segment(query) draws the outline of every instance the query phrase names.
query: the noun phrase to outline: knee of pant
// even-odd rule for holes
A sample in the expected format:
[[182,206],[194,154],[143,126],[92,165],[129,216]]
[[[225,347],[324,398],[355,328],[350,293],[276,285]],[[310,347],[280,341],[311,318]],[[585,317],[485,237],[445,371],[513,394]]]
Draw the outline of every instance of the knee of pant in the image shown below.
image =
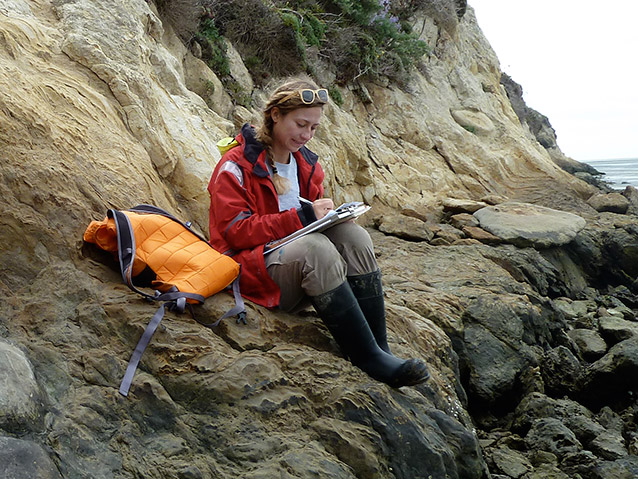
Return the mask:
[[307,236],[308,240],[304,246],[306,247],[306,256],[315,258],[314,264],[322,264],[322,262],[334,262],[335,260],[342,259],[334,244],[326,237],[320,234],[313,234]]
[[354,227],[349,230],[348,235],[351,239],[351,244],[363,250],[373,250],[373,245],[372,240],[369,233],[364,228],[359,225],[354,223],[349,223]]
[[354,249],[369,250],[373,250],[373,245],[372,240],[368,232],[362,227],[354,222],[345,222],[332,228],[335,232],[330,232],[329,236],[333,242],[342,244]]

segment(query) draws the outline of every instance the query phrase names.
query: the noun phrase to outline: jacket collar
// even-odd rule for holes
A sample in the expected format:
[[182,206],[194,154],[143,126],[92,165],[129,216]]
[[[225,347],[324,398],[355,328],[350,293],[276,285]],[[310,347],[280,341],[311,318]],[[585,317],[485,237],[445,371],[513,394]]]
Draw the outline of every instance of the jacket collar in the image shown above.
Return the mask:
[[265,163],[266,154],[263,145],[255,138],[255,130],[250,124],[246,123],[241,129],[241,134],[244,140],[244,156],[252,165],[254,173],[258,176],[263,177],[268,177],[268,172]]
[[[266,164],[266,154],[263,145],[256,139],[254,127],[247,123],[241,127],[241,135],[244,141],[244,155],[248,161],[253,165],[253,173],[261,177],[266,177],[269,175]],[[298,160],[302,158],[311,167],[317,163],[319,156],[304,146],[299,151],[294,153],[295,158]]]

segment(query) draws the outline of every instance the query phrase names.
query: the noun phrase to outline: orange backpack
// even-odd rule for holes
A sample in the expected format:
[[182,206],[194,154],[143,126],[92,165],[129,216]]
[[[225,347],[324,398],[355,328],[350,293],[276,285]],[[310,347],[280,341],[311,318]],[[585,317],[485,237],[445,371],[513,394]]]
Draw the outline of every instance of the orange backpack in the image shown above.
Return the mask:
[[[235,297],[235,306],[215,322],[203,325],[209,327],[217,326],[222,319],[236,314],[245,324],[245,311],[239,288],[240,265],[231,258],[214,250],[206,240],[183,223],[162,209],[149,205],[139,205],[127,211],[108,210],[106,218],[102,221],[91,221],[83,236],[85,241],[96,244],[102,249],[117,255],[124,282],[133,290],[147,299],[163,303],[148,324],[133,353],[120,387],[120,394],[127,395],[136,369],[144,351],[167,309],[182,313],[187,305],[192,314],[191,304],[201,304],[208,297],[231,286]],[[135,287],[132,279],[149,268],[156,275],[152,285],[156,290],[153,296]]]

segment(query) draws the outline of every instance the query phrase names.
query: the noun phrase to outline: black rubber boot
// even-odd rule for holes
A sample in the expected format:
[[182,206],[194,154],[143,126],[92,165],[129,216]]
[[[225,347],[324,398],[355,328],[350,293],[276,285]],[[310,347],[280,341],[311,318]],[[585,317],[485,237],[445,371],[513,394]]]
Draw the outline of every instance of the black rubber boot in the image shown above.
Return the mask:
[[347,279],[379,347],[386,352],[391,354],[387,339],[387,335],[385,307],[381,277],[381,272],[379,270],[364,275],[350,276]]
[[418,359],[403,360],[385,352],[379,347],[352,291],[347,281],[333,290],[311,298],[314,307],[322,320],[332,334],[343,353],[347,355],[352,363],[374,378],[393,387],[414,385],[429,379],[429,372],[425,363]]

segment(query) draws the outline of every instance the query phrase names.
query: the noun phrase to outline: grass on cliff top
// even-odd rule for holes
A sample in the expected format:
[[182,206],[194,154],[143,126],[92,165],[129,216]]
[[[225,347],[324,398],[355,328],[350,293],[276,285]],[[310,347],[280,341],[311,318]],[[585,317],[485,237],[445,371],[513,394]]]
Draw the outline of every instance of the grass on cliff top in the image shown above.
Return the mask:
[[[346,84],[360,77],[373,78],[385,76],[396,82],[406,81],[410,67],[428,53],[428,47],[411,29],[407,19],[396,15],[390,2],[382,0],[276,0],[266,3],[261,0],[203,0],[203,4],[219,35],[226,37],[238,48],[243,58],[250,59],[247,66],[256,83],[261,83],[273,76],[278,77],[303,72],[314,74],[313,69],[322,64],[334,69],[337,83]],[[310,54],[316,60],[310,61]]]
[[336,86],[351,84],[360,79],[367,80],[386,78],[393,83],[401,85],[409,80],[411,69],[430,53],[430,48],[412,29],[410,21],[418,13],[431,17],[442,29],[454,29],[465,12],[467,0],[270,0],[156,0],[160,15],[169,20],[184,41],[197,41],[202,48],[202,58],[219,77],[236,102],[249,107],[250,98],[230,76],[230,70],[224,38],[228,39],[239,51],[254,81],[259,85],[265,84],[273,77],[277,78],[299,73],[306,73],[315,76],[317,69],[327,69],[333,72],[336,84],[329,86],[335,93],[335,102],[339,102]]

